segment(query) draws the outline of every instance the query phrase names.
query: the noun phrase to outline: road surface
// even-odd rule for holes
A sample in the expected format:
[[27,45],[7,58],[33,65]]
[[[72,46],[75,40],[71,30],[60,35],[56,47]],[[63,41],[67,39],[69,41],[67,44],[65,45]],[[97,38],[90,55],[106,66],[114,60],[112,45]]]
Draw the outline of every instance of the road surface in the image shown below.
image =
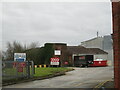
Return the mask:
[[113,67],[91,67],[87,68],[73,68],[76,70],[68,72],[67,71],[66,75],[56,77],[48,79],[40,80],[39,80],[28,82],[17,84],[6,86],[2,87],[5,88],[93,88],[100,83],[105,81],[108,80],[112,80],[113,76]]

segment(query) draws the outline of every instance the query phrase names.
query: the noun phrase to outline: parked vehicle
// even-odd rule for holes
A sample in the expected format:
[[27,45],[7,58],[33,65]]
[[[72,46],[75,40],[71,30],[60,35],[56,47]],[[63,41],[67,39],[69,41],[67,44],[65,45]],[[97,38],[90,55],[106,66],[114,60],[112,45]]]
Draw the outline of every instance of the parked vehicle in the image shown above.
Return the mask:
[[93,60],[94,56],[92,55],[83,55],[81,56],[74,56],[74,66],[85,67],[87,67],[91,65],[89,64],[93,64]]

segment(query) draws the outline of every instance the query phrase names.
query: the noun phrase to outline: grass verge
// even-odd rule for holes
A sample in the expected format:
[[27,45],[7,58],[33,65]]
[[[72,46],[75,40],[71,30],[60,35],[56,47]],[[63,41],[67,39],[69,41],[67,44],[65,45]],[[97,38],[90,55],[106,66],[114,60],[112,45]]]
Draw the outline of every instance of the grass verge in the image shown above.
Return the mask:
[[35,72],[34,76],[30,78],[26,78],[20,79],[21,78],[17,79],[13,79],[5,81],[3,81],[2,85],[4,86],[18,83],[29,81],[38,80],[51,78],[56,76],[65,75],[65,72],[75,70],[73,68],[63,67],[58,67],[56,68],[52,67],[48,67],[46,68],[35,68]]
[[54,68],[48,67],[50,68],[36,68],[35,71],[34,77],[43,77],[51,75],[57,73],[64,72],[72,70],[72,68],[68,68],[62,67]]

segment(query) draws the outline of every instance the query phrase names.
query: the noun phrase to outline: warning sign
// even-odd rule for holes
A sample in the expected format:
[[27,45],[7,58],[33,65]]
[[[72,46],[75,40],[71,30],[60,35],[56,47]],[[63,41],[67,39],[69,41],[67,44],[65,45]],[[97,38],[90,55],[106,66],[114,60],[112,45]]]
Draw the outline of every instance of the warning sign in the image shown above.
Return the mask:
[[55,58],[51,58],[51,63],[49,64],[54,65],[59,65],[59,63],[60,59],[57,57],[53,57]]
[[19,72],[23,72],[23,68],[27,67],[26,66],[26,63],[24,62],[14,62],[13,64],[13,68],[17,68],[18,73]]
[[23,67],[19,67],[18,70],[18,72],[23,72]]

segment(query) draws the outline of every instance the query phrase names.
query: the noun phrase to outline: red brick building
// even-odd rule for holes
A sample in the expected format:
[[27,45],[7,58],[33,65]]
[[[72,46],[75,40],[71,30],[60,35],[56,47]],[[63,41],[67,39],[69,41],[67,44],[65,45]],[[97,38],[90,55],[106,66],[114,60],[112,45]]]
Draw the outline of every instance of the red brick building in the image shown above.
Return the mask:
[[87,55],[93,55],[100,58],[105,58],[107,60],[108,53],[98,48],[86,48],[82,46],[67,46],[67,44],[63,43],[46,43],[45,46],[46,48],[46,45],[52,45],[53,51],[57,51],[56,50],[60,51],[60,55],[55,55],[55,54],[54,52],[52,57],[59,57],[60,59],[60,66],[66,66],[65,62],[66,63],[67,61],[68,64],[66,65],[70,66],[74,66],[74,56]]
[[112,0],[112,8],[113,22],[113,41],[114,55],[114,78],[115,84],[114,84],[116,89],[117,87],[118,89],[119,90],[120,90],[120,0]]

